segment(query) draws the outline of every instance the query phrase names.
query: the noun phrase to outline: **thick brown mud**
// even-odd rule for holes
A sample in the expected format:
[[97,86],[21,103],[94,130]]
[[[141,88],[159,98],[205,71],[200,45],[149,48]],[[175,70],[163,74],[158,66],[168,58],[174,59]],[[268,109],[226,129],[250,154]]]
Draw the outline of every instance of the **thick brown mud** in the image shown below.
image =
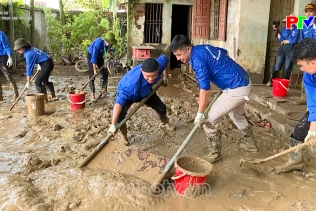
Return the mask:
[[[85,167],[81,169],[77,167],[106,136],[112,113],[114,98],[102,98],[92,105],[87,101],[85,109],[77,112],[71,112],[67,97],[68,92],[81,88],[88,79],[87,75],[73,71],[54,71],[52,77],[59,100],[45,104],[45,115],[37,117],[29,117],[23,97],[12,111],[8,111],[12,104],[9,100],[12,93],[4,78],[0,77],[4,92],[4,101],[0,103],[0,210],[10,211],[23,210],[39,211],[54,210],[85,210],[89,211],[102,210],[160,210],[164,211],[201,210],[316,210],[316,202],[315,177],[316,171],[315,159],[306,155],[304,170],[290,173],[277,175],[273,173],[275,166],[285,162],[286,156],[261,164],[245,163],[239,168],[239,159],[244,158],[265,158],[288,148],[288,142],[270,129],[252,126],[259,148],[259,153],[249,153],[238,147],[243,137],[227,116],[221,121],[222,160],[213,165],[213,169],[207,180],[208,191],[202,196],[189,198],[178,195],[174,189],[172,180],[163,181],[164,190],[155,196],[150,190],[150,184],[132,175],[118,173],[113,170],[102,170]],[[127,124],[128,134],[132,149],[145,151],[164,158],[170,159],[193,128],[193,120],[196,114],[198,91],[194,84],[181,84],[175,76],[168,87],[159,89],[158,94],[167,105],[170,122],[176,127],[176,131],[163,130],[159,128],[159,121],[154,111],[144,106],[139,109]],[[180,156],[195,156],[202,157],[208,153],[208,145],[203,130],[198,130]],[[14,74],[20,91],[26,81],[20,75]],[[261,118],[247,112],[246,114],[251,123],[258,122]],[[109,78],[114,85],[117,78]],[[34,88],[27,93],[36,93]],[[115,90],[115,87],[110,87],[110,92]],[[128,164],[133,168],[133,162]],[[112,141],[117,141],[118,136]]]

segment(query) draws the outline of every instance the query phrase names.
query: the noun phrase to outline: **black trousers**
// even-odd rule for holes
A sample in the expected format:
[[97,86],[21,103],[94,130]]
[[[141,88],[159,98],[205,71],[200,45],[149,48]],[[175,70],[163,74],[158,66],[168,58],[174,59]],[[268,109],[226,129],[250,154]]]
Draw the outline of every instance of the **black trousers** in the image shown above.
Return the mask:
[[[308,110],[305,114],[299,121],[296,125],[294,129],[294,131],[291,137],[298,141],[303,143],[306,136],[307,136],[310,125],[310,122],[308,120],[309,115],[309,111]],[[294,146],[292,145],[294,144],[290,143],[291,146]]]
[[41,70],[38,75],[35,81],[35,85],[37,88],[43,85],[48,85],[49,83],[49,77],[51,73],[51,72],[54,68],[54,64],[52,59],[51,58],[47,60],[40,63],[38,64],[41,66]]
[[[166,116],[167,108],[165,104],[164,104],[156,93],[154,93],[145,103],[147,106],[155,110],[160,120],[164,122],[165,120],[166,122]],[[119,123],[126,117],[128,109],[129,109],[134,102],[130,101],[126,101],[128,102],[123,107],[118,119],[118,122],[116,123]],[[140,99],[135,102],[139,102],[144,99]]]
[[1,55],[0,58],[0,68],[3,74],[9,83],[13,83],[14,81],[14,80],[9,72],[9,69],[7,65],[8,56],[4,55]]
[[[98,57],[97,58],[97,66],[102,69],[99,70],[101,75],[100,82],[102,87],[108,83],[108,71],[106,67],[103,67],[104,63],[104,60],[102,55]],[[89,53],[87,53],[87,58],[89,70],[88,72],[89,76],[89,80],[94,74],[93,65],[91,62],[91,54]],[[95,91],[94,78],[90,83],[90,91],[94,93]]]

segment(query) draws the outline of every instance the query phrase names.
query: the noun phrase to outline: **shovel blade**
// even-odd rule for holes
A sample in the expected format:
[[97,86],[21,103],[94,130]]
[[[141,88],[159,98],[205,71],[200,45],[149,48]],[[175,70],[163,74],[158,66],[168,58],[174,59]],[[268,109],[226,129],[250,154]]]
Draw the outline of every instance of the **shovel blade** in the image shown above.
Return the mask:
[[155,180],[163,171],[166,165],[169,161],[169,159],[149,153],[145,151],[141,151],[121,144],[114,141],[110,141],[110,142],[106,144],[102,150],[88,163],[87,168],[96,169],[106,170],[111,172],[132,175],[152,184]]

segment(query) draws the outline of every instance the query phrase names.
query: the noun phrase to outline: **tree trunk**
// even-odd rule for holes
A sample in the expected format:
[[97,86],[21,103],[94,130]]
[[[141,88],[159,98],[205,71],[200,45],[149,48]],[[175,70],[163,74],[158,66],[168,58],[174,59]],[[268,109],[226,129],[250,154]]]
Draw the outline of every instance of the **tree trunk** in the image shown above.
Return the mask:
[[34,20],[35,22],[34,9],[34,0],[30,0],[30,17],[31,19],[29,23],[30,25],[31,40],[31,44],[32,46],[36,46],[37,47],[36,43],[35,42],[36,38],[35,40],[35,25]]
[[[14,50],[13,52],[15,39],[14,32],[14,21],[11,19],[9,23],[9,31],[10,29],[9,38],[10,44],[12,52],[12,58],[13,62],[12,71],[14,74],[16,71],[16,59]],[[10,0],[8,1],[9,11],[9,17],[13,17],[13,5],[12,0]]]
[[60,19],[61,25],[65,25],[65,17],[64,13],[63,4],[62,0],[59,0],[59,8],[60,12],[59,10],[60,14]]

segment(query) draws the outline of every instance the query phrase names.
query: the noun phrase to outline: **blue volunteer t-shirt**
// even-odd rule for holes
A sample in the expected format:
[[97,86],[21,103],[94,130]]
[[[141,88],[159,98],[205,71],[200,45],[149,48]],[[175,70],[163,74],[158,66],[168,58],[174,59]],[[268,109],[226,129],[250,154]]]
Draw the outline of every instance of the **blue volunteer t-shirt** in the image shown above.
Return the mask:
[[195,46],[192,46],[190,62],[192,68],[195,72],[199,87],[204,90],[210,90],[210,82],[214,83],[218,87],[223,90],[228,88],[233,89],[238,87],[247,86],[249,83],[249,76],[247,72],[227,55],[227,50],[209,45],[199,45]]
[[25,60],[26,58],[26,76],[31,76],[33,75],[33,71],[35,64],[38,64],[47,60],[51,58],[46,54],[46,53],[41,50],[37,48],[32,47],[30,48],[25,50],[24,55]]
[[157,83],[168,64],[168,58],[164,55],[162,55],[156,59],[158,63],[159,66],[158,75],[154,83],[148,83],[143,76],[141,70],[141,64],[135,67],[126,73],[121,79],[118,84],[118,86],[117,91],[118,95],[116,99],[116,103],[120,104],[121,106],[125,105],[127,101],[130,101],[135,102],[144,98],[150,93],[155,83]]

